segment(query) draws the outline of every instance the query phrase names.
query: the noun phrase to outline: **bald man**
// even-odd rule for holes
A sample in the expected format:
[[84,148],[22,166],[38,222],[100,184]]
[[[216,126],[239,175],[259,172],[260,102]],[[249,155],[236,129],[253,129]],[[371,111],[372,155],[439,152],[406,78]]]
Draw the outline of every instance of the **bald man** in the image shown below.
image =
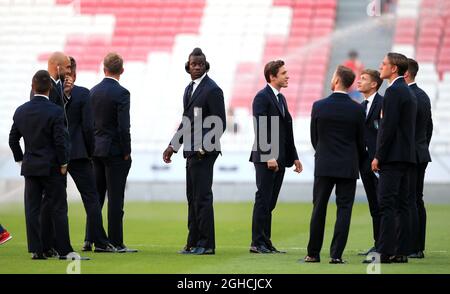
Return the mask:
[[[71,74],[71,62],[69,57],[62,52],[54,52],[49,56],[48,63],[48,67],[47,71],[49,72],[52,82],[52,87],[50,93],[49,100],[63,107],[64,107],[63,90],[63,84],[66,77]],[[34,95],[33,91],[31,91],[30,100]]]

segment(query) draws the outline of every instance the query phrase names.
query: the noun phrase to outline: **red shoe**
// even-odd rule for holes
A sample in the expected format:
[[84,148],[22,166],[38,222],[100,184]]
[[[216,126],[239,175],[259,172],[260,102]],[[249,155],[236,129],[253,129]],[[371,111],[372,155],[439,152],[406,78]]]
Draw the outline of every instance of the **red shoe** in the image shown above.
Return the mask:
[[0,234],[0,245],[5,243],[11,239],[12,239],[12,237],[8,231],[7,233],[6,229],[4,232]]

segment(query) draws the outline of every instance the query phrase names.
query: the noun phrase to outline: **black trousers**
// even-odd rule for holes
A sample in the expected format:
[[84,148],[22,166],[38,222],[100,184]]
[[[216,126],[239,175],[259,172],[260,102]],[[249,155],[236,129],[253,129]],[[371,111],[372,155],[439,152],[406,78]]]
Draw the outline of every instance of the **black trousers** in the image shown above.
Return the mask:
[[371,167],[371,161],[368,157],[363,160],[362,166],[360,171],[361,177],[362,182],[365,190],[368,202],[369,208],[370,213],[372,218],[373,231],[374,247],[378,239],[380,227],[380,213],[378,201],[378,179],[376,175],[372,172]]
[[[28,252],[40,253],[51,248],[55,248],[59,255],[64,256],[73,251],[70,241],[68,219],[68,210],[66,189],[67,181],[66,176],[59,174],[43,177],[25,176],[25,204],[26,226],[28,246]],[[48,236],[43,235],[41,229],[41,215],[48,216],[50,220],[48,224],[52,233]],[[45,240],[55,243],[46,248]],[[42,214],[41,213],[44,206],[47,211]]]
[[385,255],[408,255],[410,250],[409,235],[409,212],[408,199],[410,171],[411,165],[406,163],[382,164],[380,168],[379,191],[378,198],[381,216],[380,231],[379,239],[376,247],[378,252]]
[[[108,221],[108,237],[111,244],[116,247],[119,246],[124,246],[123,237],[123,219],[124,213],[123,209],[126,184],[128,174],[131,167],[132,159],[124,160],[122,156],[116,156],[114,157],[94,157],[93,160],[94,171],[98,196],[99,194],[100,207],[102,208],[105,201],[106,193],[108,197],[108,213],[107,217]],[[86,236],[87,241],[91,239],[92,234],[89,230],[90,224],[87,225],[88,230]]]
[[[87,159],[78,159],[69,161],[68,171],[74,181],[81,196],[87,217],[86,232],[93,232],[86,241],[90,241],[94,242],[96,246],[104,247],[109,242],[103,227],[102,213],[98,194],[96,188],[95,180],[91,161]],[[41,214],[42,228],[42,234],[44,237],[44,251],[54,247],[55,240],[53,228],[53,221],[50,216],[50,212],[48,206],[44,200],[42,215]]]
[[427,216],[423,198],[424,183],[424,179],[426,170],[428,163],[427,162],[423,163],[419,163],[417,166],[416,192],[416,198],[415,200],[417,208],[417,216],[418,218],[416,234],[417,234],[415,239],[417,243],[413,243],[413,248],[414,252],[423,251],[425,250],[426,226],[426,222]]
[[256,175],[256,182],[257,190],[255,196],[255,201],[253,210],[252,227],[252,241],[251,246],[259,246],[263,245],[267,247],[272,247],[271,236],[272,213],[276,206],[277,201],[284,177],[285,172],[285,168],[281,168],[276,172],[267,168],[267,163],[254,163]]
[[194,247],[215,248],[215,232],[214,225],[213,194],[212,190],[214,163],[219,155],[215,153],[208,153],[201,157],[194,155],[190,157],[186,160],[186,190],[188,205],[188,228],[187,247]]
[[89,159],[78,159],[76,160],[70,160],[68,167],[68,171],[74,181],[81,196],[86,213],[87,218],[86,227],[86,231],[93,232],[91,238],[84,241],[90,241],[94,242],[96,246],[104,247],[109,242],[103,226],[102,214],[99,197],[97,191],[92,163]]
[[419,220],[417,202],[417,191],[418,169],[417,165],[413,165],[409,171],[409,185],[408,198],[409,220],[409,249],[408,254],[410,254],[418,252],[419,224]]
[[320,258],[320,253],[323,243],[325,225],[328,202],[334,187],[336,187],[336,194],[337,216],[330,251],[331,258],[341,258],[347,242],[351,218],[352,209],[355,196],[356,186],[356,179],[351,179],[328,177],[324,177],[316,176],[314,180],[313,195],[313,210],[310,225],[310,237],[308,245],[308,256]]

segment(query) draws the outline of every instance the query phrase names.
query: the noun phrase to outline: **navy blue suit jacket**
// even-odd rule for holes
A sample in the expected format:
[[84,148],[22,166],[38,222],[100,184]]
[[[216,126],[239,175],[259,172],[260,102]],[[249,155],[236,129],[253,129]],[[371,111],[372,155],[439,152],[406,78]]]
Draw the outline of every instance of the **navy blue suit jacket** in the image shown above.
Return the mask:
[[[283,98],[284,116],[277,97],[268,84],[264,89],[260,90],[255,97],[252,104],[254,123],[255,140],[249,161],[254,163],[265,162],[272,158],[263,159],[262,156],[271,157],[271,153],[276,155],[274,157],[280,167],[289,167],[293,165],[295,160],[298,160],[298,156],[294,141],[293,130],[293,124],[291,115],[288,109],[287,102]],[[272,129],[271,117],[277,117],[279,121],[278,128],[276,131],[278,138],[277,142],[271,135]],[[265,134],[266,138],[260,138],[261,129]],[[279,148],[277,153],[274,144],[278,144]],[[269,144],[267,150],[265,150],[265,144]],[[267,119],[267,126],[264,120]]]
[[[44,97],[40,96],[35,96],[34,98],[17,108],[13,118],[13,124],[9,136],[9,144],[14,156],[16,162],[22,161],[21,175],[26,176],[48,176],[58,173],[60,166],[68,163],[68,145],[64,121],[64,116],[62,108],[54,104]],[[22,136],[24,140],[25,152],[24,154],[19,142]]]
[[104,78],[100,83],[91,89],[90,94],[90,100],[92,108],[94,120],[94,126],[95,148],[92,156],[100,157],[123,156],[131,154],[130,116],[130,92],[113,79],[108,78]]
[[[226,128],[226,117],[223,92],[219,86],[207,75],[205,76],[197,87],[190,98],[187,95],[188,87],[186,87],[183,97],[183,117],[189,119],[190,131],[190,142],[185,139],[188,133],[184,133],[189,129],[183,129],[183,123],[181,123],[176,134],[173,137],[170,143],[174,148],[174,151],[177,152],[183,143],[184,146],[183,151],[183,156],[187,158],[192,156],[198,152],[201,147],[205,152],[216,153],[221,153],[220,138]],[[208,150],[205,145],[205,138],[215,125],[208,126],[203,124],[209,116],[216,116],[222,123],[222,129],[217,131],[221,131],[220,136],[214,136],[211,141],[213,150]],[[195,131],[194,122],[200,118],[200,110],[202,115],[202,120],[197,122],[203,126]],[[194,140],[196,137],[201,138],[201,143]],[[196,134],[194,131],[201,132],[201,134]],[[209,143],[209,136],[206,138]]]
[[315,102],[312,108],[310,131],[311,131],[311,141],[315,151],[315,176],[355,179],[359,178],[359,164],[364,151],[364,127],[365,115],[363,107],[358,103],[352,100],[347,94],[341,93],[333,93],[329,97]]
[[414,85],[409,86],[415,95],[417,99],[417,106],[416,129],[415,134],[417,162],[420,163],[431,162],[431,158],[429,150],[429,143],[430,145],[433,130],[433,126],[431,108],[431,104],[430,99],[426,93],[422,89],[417,86],[417,84],[412,84]]
[[71,143],[70,160],[79,159],[91,158],[94,151],[94,142],[93,119],[92,110],[89,98],[89,91],[87,88],[81,87],[75,85],[71,92],[71,96],[66,105],[66,111],[68,120],[68,124]]
[[367,154],[370,160],[373,160],[376,150],[376,145],[379,127],[381,118],[380,118],[383,100],[383,96],[376,93],[368,113],[365,120],[364,129],[364,138],[366,149]]
[[379,160],[380,165],[387,163],[416,163],[415,144],[415,131],[417,104],[415,97],[403,78],[398,78],[391,86],[386,89],[385,95],[383,100],[382,117],[377,140],[377,149],[375,157]]

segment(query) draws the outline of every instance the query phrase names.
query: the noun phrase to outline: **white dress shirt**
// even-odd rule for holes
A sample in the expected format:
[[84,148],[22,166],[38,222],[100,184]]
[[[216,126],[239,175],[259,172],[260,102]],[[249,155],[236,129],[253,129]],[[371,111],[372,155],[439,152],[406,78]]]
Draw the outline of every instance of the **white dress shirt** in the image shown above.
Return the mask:
[[36,94],[33,96],[38,96],[46,98],[48,101],[49,99],[49,97],[45,95],[40,94]]
[[279,99],[278,94],[281,92],[279,91],[270,84],[268,84],[270,88],[271,88],[274,93],[276,98],[278,101],[279,103]]
[[376,94],[376,92],[374,93],[373,94],[364,100],[368,101],[367,107],[366,110],[366,117],[368,116],[370,109],[373,103],[374,98]]
[[60,79],[56,80],[51,76],[50,76],[54,83],[57,84],[60,82]]
[[206,75],[207,74],[206,72],[199,78],[192,81],[194,82],[193,87],[192,94],[191,94],[192,96],[199,85]]
[[113,77],[105,76],[105,78],[111,79],[117,81],[119,84],[119,80],[117,80],[117,79]]

